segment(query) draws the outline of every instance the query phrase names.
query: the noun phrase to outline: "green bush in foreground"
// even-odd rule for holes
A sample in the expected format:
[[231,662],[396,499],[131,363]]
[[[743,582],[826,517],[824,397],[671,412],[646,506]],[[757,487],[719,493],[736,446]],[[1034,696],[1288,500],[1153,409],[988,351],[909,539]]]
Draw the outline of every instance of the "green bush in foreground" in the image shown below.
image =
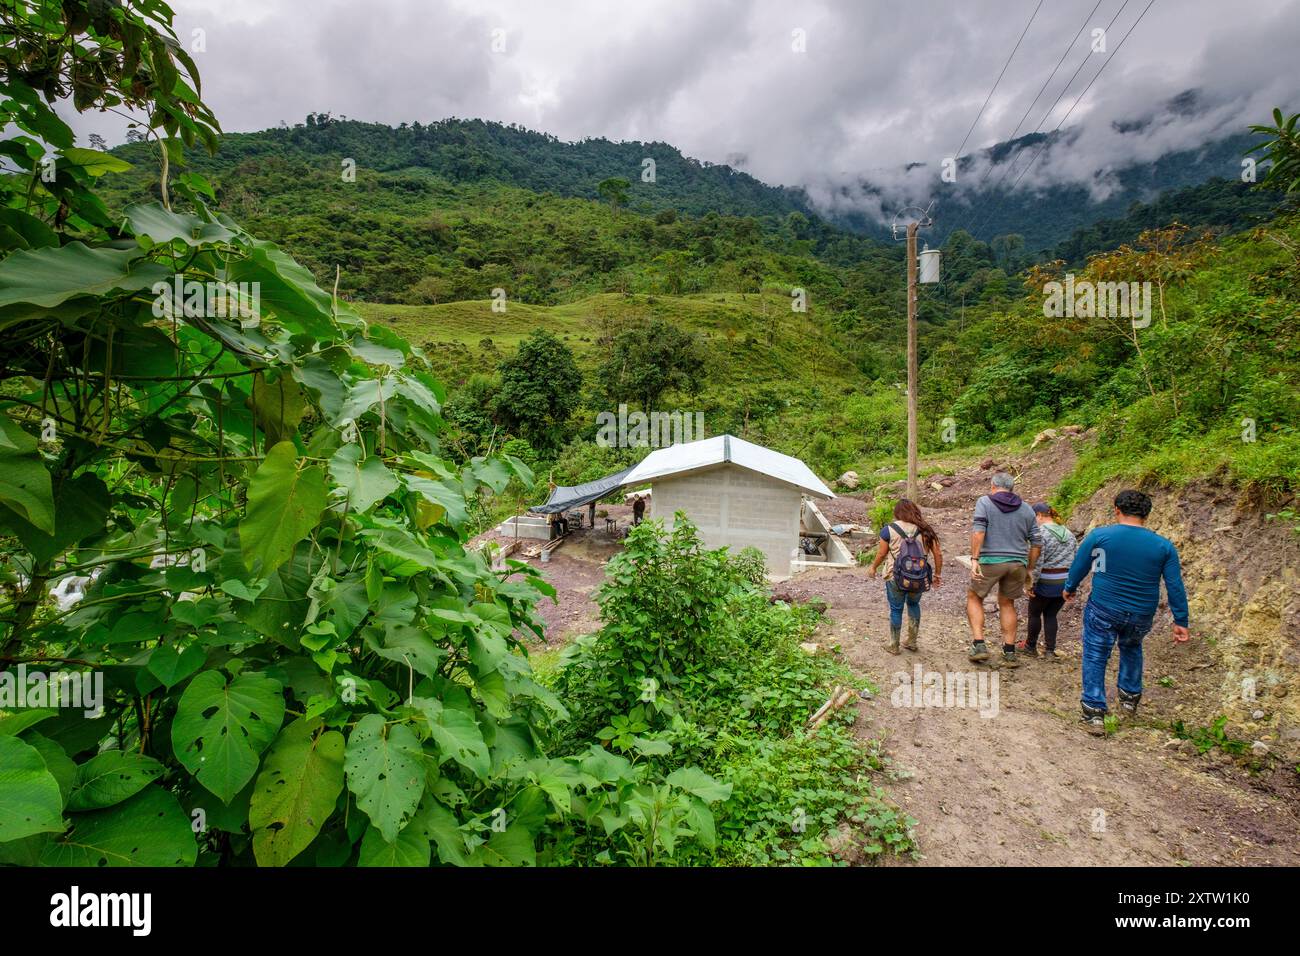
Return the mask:
[[[817,626],[815,612],[770,601],[767,591],[747,577],[748,563],[702,547],[695,529],[679,514],[671,532],[652,520],[631,531],[624,550],[607,564],[608,581],[598,594],[604,627],[568,648],[550,682],[571,715],[563,731],[566,747],[592,738],[670,776],[687,764],[724,782],[729,794],[713,808],[717,834],[683,847],[674,862],[753,864],[775,862],[824,863],[830,860],[827,842],[844,821],[863,854],[912,851],[911,821],[881,800],[870,778],[881,762],[856,739],[842,714],[811,733],[804,728],[808,717],[824,702],[834,684],[852,685],[853,675],[826,655],[809,656],[800,646]],[[599,858],[601,840],[581,834],[568,849],[575,859]]]

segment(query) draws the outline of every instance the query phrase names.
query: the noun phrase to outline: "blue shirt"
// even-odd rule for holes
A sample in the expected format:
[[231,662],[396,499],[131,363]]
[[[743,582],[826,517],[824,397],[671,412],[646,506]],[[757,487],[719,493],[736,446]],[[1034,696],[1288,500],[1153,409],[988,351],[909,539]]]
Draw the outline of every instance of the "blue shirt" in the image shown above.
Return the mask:
[[1141,526],[1112,524],[1095,529],[1087,535],[1076,552],[1065,586],[1066,593],[1074,593],[1091,570],[1094,574],[1090,599],[1111,610],[1152,616],[1159,607],[1160,581],[1163,576],[1169,605],[1177,625],[1186,627],[1190,618],[1177,550],[1168,539]]

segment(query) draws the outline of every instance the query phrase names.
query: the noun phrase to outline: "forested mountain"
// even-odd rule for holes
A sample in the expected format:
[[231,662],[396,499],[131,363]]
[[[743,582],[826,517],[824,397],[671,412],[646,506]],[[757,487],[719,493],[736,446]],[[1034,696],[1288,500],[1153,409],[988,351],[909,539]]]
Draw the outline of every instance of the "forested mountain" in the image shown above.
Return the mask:
[[[1245,198],[1244,184],[1232,178],[1240,172],[1243,154],[1260,140],[1256,135],[1243,133],[1186,150],[1171,152],[1150,163],[1133,163],[1094,172],[1105,198],[1098,198],[1087,184],[1059,184],[1043,188],[1031,188],[1032,176],[1018,182],[1023,171],[1029,169],[1040,149],[1070,148],[1065,131],[1052,137],[1037,133],[991,147],[978,157],[962,157],[955,185],[936,181],[930,195],[937,199],[934,215],[946,234],[959,227],[985,242],[1010,233],[1023,237],[1025,250],[1031,253],[1047,250],[1101,220],[1123,218],[1135,203],[1153,203],[1167,191],[1217,182],[1195,198],[1198,204],[1217,196],[1219,218],[1205,224],[1227,225],[1240,217],[1236,202]],[[862,214],[839,214],[834,221],[857,232],[882,236],[888,235],[883,225]]]
[[[426,124],[416,122],[395,127],[336,118],[324,113],[308,115],[307,123],[253,133],[224,135],[220,153],[214,157],[195,155],[195,167],[205,172],[227,169],[253,159],[275,157],[308,161],[329,157],[336,172],[345,157],[368,169],[386,172],[419,168],[454,183],[491,181],[559,196],[598,199],[598,184],[611,177],[627,180],[627,205],[645,213],[669,208],[698,216],[713,211],[739,216],[783,216],[793,211],[813,212],[801,190],[770,186],[731,167],[690,158],[666,143],[614,142],[601,138],[568,143],[548,134],[483,120],[450,118]],[[644,181],[650,169],[645,160],[653,160],[653,181]]]
[[[499,184],[568,198],[601,199],[600,183],[612,179],[626,182],[620,204],[647,215],[666,210],[698,216],[714,212],[727,216],[784,218],[794,211],[808,218],[815,232],[824,220],[841,230],[886,241],[892,239],[887,224],[844,206],[831,213],[816,209],[802,189],[768,185],[732,167],[690,158],[666,143],[613,142],[602,137],[567,143],[549,134],[477,119],[451,119],[393,127],[319,114],[308,114],[305,123],[257,132],[224,135],[217,156],[193,150],[188,161],[211,178],[238,168],[242,175],[258,175],[272,159],[337,177],[344,159],[375,172],[431,175],[452,184]],[[1192,149],[1170,153],[1151,163],[1133,164],[1096,173],[1107,184],[1108,194],[1098,201],[1086,185],[1057,185],[1041,189],[1009,188],[1047,138],[1041,133],[992,146],[979,157],[965,156],[958,170],[974,169],[978,157],[996,164],[969,187],[961,176],[952,188],[935,181],[936,217],[944,236],[960,227],[985,242],[1007,233],[1021,235],[1026,253],[1045,251],[1102,220],[1122,218],[1136,202],[1154,203],[1164,191],[1226,179],[1240,169],[1242,153],[1259,139],[1244,133]],[[1197,204],[1213,198],[1218,218],[1205,224],[1230,225],[1243,219],[1235,203],[1245,195],[1230,180],[1199,195]],[[142,159],[145,146],[129,144],[114,151],[126,159]],[[1067,146],[1064,132],[1051,137],[1050,147]],[[866,193],[879,191],[866,181],[858,185]]]

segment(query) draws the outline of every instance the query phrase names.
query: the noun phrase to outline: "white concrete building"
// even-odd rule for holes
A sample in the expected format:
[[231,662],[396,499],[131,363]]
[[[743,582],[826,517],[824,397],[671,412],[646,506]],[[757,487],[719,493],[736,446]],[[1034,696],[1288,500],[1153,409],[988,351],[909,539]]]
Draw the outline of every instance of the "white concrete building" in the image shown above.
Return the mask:
[[[823,531],[825,524],[812,499],[831,499],[835,495],[802,461],[729,435],[724,435],[656,450],[623,477],[624,488],[650,484],[652,489],[650,515],[671,527],[675,513],[682,510],[698,528],[705,546],[712,548],[728,546],[734,553],[745,547],[756,547],[766,555],[769,576],[784,577],[814,561],[836,563],[851,559],[843,545]],[[801,537],[822,549],[820,559],[801,550]]]

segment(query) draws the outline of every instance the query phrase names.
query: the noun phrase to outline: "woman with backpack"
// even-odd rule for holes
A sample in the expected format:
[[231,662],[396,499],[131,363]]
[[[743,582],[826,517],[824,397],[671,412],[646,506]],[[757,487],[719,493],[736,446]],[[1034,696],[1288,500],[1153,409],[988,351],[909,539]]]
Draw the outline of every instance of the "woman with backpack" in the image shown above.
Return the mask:
[[903,610],[906,605],[908,616],[908,637],[904,647],[911,651],[917,650],[917,639],[919,631],[921,595],[931,587],[940,587],[943,560],[938,535],[925,519],[917,505],[907,499],[901,499],[895,506],[893,513],[895,520],[881,529],[877,552],[868,572],[871,577],[875,577],[882,563],[887,562],[884,570],[886,594],[890,609],[890,653],[899,654]]
[[1042,549],[1031,586],[1027,591],[1029,596],[1026,640],[1023,648],[1030,657],[1037,656],[1037,645],[1040,632],[1044,638],[1044,658],[1050,661],[1060,660],[1056,650],[1057,616],[1064,602],[1063,589],[1077,546],[1073,533],[1059,522],[1060,515],[1046,502],[1032,505],[1042,536]]

